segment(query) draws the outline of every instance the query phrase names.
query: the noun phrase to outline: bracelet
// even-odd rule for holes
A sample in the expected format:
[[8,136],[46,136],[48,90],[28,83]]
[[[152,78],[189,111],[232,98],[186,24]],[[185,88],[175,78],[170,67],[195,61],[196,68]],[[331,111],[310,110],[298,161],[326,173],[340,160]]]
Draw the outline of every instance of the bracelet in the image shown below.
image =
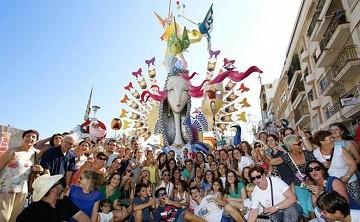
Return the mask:
[[351,179],[352,176],[348,175],[345,176],[349,179]]

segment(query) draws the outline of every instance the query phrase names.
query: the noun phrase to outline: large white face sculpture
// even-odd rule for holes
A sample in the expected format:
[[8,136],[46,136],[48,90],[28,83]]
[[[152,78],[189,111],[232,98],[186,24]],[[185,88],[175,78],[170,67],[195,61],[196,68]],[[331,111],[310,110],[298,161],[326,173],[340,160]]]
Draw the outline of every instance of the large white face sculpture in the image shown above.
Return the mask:
[[180,76],[170,76],[167,83],[167,88],[168,92],[167,96],[167,100],[173,112],[177,114],[180,114],[181,112],[185,107],[189,98],[188,87],[188,85],[186,81]]

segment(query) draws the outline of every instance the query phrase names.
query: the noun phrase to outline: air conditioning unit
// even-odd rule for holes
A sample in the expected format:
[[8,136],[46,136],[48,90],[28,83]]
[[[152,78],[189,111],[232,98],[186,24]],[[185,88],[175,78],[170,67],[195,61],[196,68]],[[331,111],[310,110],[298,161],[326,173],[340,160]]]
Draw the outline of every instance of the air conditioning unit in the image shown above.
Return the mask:
[[346,97],[348,98],[343,98],[339,101],[341,101],[341,105],[344,106],[356,105],[360,103],[359,102],[357,98],[353,97]]

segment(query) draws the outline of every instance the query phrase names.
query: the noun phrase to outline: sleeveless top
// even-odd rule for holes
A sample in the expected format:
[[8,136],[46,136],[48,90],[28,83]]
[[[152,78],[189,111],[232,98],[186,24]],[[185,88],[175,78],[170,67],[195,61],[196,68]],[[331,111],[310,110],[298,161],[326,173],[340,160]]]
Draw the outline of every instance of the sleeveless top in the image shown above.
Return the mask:
[[[333,157],[328,172],[330,176],[334,176],[340,178],[346,175],[349,167],[343,158],[342,153],[343,149],[341,146],[335,145],[334,148]],[[326,156],[321,153],[320,148],[317,149],[313,151],[314,155],[318,161],[323,162],[330,158],[330,155]],[[348,183],[350,183],[356,180],[357,178],[355,172],[350,179]]]
[[151,183],[155,184],[156,182],[156,177],[155,172],[156,174],[155,167],[156,166],[150,165],[148,168],[148,169],[150,173],[150,179]]
[[[185,192],[184,190],[183,195],[180,195],[178,191],[175,197],[175,199],[179,200],[180,204],[181,203],[186,203],[187,199],[186,198],[186,190]],[[180,201],[182,198],[184,200]]]
[[[324,186],[323,191],[333,191],[333,187],[332,185],[335,179],[339,180],[341,180],[336,177],[331,176],[327,178],[327,184],[328,185]],[[348,195],[349,201],[349,205],[350,209],[355,209],[359,210],[360,208],[360,206],[356,201],[351,195]]]
[[160,185],[155,189],[157,189],[161,187],[164,187],[166,190],[167,195],[169,196],[173,194],[174,189],[174,185],[173,183],[169,181],[167,185],[164,184],[166,183],[162,180]]
[[31,168],[34,161],[34,157],[35,149],[31,147],[29,151],[23,151],[15,152],[15,155],[6,165],[0,172],[0,193],[14,194],[17,193],[28,193],[28,188],[27,181],[31,172]]

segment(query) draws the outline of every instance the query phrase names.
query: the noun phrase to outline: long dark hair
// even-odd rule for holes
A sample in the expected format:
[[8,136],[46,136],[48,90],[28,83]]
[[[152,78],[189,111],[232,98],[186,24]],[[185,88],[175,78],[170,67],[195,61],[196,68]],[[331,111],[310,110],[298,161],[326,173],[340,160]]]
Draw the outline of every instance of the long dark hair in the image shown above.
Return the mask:
[[215,182],[219,183],[220,187],[220,190],[221,194],[224,194],[224,189],[222,181],[220,178],[217,178],[216,180],[215,178],[211,185],[211,189],[213,192],[213,183]]
[[306,168],[305,173],[306,171],[306,176],[312,183],[316,183],[314,179],[310,176],[310,173],[308,169],[310,164],[314,163],[318,164],[321,168],[323,172],[324,175],[324,179],[326,179],[330,176],[329,175],[325,166],[324,165],[324,164],[317,160],[314,160],[310,161],[310,162],[306,164]]
[[235,194],[238,194],[239,190],[238,189],[238,185],[239,181],[238,181],[236,173],[232,170],[228,170],[227,174],[226,175],[225,189],[225,193],[228,194],[230,194],[230,187],[231,187],[229,182],[228,181],[227,177],[229,173],[232,173],[233,174],[235,179],[234,178],[234,182]]
[[[157,158],[157,159],[159,166],[158,168],[160,171],[163,170],[164,166],[165,168],[167,164],[168,159],[167,161],[167,156],[165,152],[163,152],[159,154]],[[162,156],[165,156],[166,158],[165,162],[163,163],[160,162],[160,160]]]
[[205,173],[203,178],[203,182],[209,184],[209,181],[207,181],[206,176],[207,173],[210,172],[212,176],[212,183],[215,179],[214,173],[210,170],[207,170]]

